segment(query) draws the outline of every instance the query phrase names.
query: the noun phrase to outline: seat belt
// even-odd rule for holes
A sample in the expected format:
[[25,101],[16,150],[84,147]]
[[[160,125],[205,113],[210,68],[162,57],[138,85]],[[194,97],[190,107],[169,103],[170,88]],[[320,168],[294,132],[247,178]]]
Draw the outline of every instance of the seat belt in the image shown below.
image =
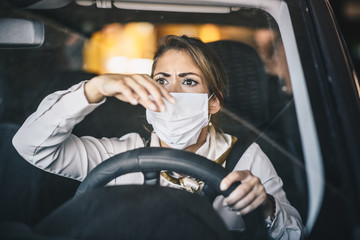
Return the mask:
[[[259,224],[253,224],[256,223],[261,223],[263,220],[263,211],[262,207],[258,207],[258,208],[251,212],[243,216],[243,218],[246,228],[246,232],[236,230],[232,230],[231,232],[235,238],[244,239],[270,239],[265,228],[265,225]],[[237,141],[233,146],[226,160],[225,165],[225,169],[230,171],[234,171],[233,170],[243,154],[254,141],[254,139],[250,137],[243,137],[242,139]]]
[[245,138],[238,139],[234,145],[233,145],[231,150],[229,154],[226,159],[225,165],[225,169],[231,171],[233,170],[243,154],[254,141],[254,139],[249,137],[243,137]]

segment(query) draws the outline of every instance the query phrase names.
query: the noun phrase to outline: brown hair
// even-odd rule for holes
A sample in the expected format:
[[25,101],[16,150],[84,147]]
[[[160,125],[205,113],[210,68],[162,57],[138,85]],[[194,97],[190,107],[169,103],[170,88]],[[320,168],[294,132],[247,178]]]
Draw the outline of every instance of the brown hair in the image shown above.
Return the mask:
[[[178,50],[187,51],[193,59],[194,63],[198,66],[202,73],[207,84],[210,94],[214,94],[219,100],[222,107],[224,103],[224,96],[227,92],[227,78],[225,69],[221,61],[215,52],[207,45],[199,39],[197,38],[188,37],[184,35],[182,36],[168,35],[163,37],[159,41],[158,48],[154,56],[154,61],[152,66],[152,70],[151,77],[153,77],[154,71],[159,58],[167,51],[171,49]],[[219,126],[217,114],[216,114],[211,117],[211,121],[216,129],[219,130]]]

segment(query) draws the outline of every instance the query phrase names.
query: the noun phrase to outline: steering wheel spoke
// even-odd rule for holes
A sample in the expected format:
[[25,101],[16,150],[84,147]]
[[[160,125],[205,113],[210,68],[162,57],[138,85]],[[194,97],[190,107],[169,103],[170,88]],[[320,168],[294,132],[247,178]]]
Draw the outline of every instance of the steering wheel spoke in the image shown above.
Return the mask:
[[206,199],[211,202],[213,202],[218,195],[219,195],[217,191],[209,185],[210,184],[205,183],[199,194],[200,197],[201,195],[201,197]]
[[143,172],[144,178],[144,185],[159,186],[160,180],[160,171],[146,171],[148,172]]

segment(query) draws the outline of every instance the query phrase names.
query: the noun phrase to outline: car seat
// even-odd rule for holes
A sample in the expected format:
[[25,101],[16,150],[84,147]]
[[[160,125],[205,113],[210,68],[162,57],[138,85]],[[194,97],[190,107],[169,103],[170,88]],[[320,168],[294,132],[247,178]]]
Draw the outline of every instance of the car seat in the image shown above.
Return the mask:
[[228,81],[229,94],[225,97],[224,106],[221,112],[220,119],[221,128],[225,132],[238,137],[238,141],[246,145],[245,149],[253,142],[257,142],[262,149],[270,159],[284,183],[284,188],[291,203],[300,213],[303,219],[306,220],[307,210],[307,186],[300,140],[296,117],[294,102],[291,96],[288,96],[281,91],[280,82],[282,80],[275,76],[269,75],[265,72],[265,67],[258,53],[251,47],[244,43],[226,40],[219,41],[207,43],[219,56],[226,70]]
[[12,145],[12,139],[17,130],[19,129],[20,125],[11,119],[11,112],[13,108],[11,105],[14,89],[4,81],[10,79],[3,76],[0,68],[0,164],[0,221],[9,221],[33,225],[39,221],[50,212],[68,199],[72,197],[79,183],[76,181],[48,173],[33,166],[21,157]]
[[224,40],[208,43],[209,46],[214,49],[224,64],[228,78],[229,92],[225,99],[225,108],[232,113],[251,123],[256,128],[261,129],[269,119],[268,93],[267,90],[268,82],[266,78],[266,74],[261,59],[257,55],[255,50],[241,42],[229,41]]

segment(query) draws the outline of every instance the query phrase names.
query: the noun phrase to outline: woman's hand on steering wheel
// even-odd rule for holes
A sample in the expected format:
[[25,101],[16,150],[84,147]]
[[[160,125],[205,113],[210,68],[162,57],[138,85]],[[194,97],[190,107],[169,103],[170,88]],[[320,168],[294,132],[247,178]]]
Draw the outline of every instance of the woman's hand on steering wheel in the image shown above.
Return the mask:
[[100,75],[93,78],[85,84],[85,95],[89,103],[96,103],[101,101],[107,97],[115,97],[122,101],[131,103],[133,105],[141,104],[146,108],[153,111],[165,111],[165,105],[162,98],[164,98],[171,103],[174,103],[174,99],[163,86],[159,84],[146,74],[135,74],[131,75],[121,74],[103,74],[105,75]]
[[230,185],[237,181],[241,181],[241,183],[229,196],[224,199],[223,204],[224,206],[228,206],[232,211],[236,211],[240,214],[244,215],[252,211],[262,205],[266,208],[264,213],[265,217],[270,216],[273,212],[274,207],[266,192],[264,187],[261,182],[259,178],[255,176],[248,170],[243,171],[234,171],[230,173],[221,181],[220,188],[223,191],[227,190]]

